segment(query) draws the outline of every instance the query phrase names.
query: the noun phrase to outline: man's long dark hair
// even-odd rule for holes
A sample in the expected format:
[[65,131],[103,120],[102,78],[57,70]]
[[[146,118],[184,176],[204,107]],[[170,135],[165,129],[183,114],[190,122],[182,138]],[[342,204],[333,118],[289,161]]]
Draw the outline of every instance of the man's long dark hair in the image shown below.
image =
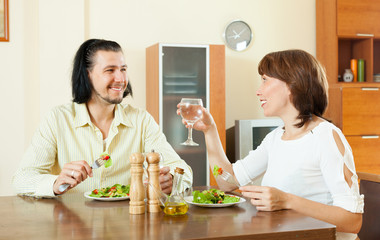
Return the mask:
[[[113,41],[98,39],[89,39],[81,45],[76,53],[73,64],[72,79],[71,77],[72,87],[73,102],[80,103],[87,103],[91,97],[92,89],[92,85],[88,76],[88,71],[91,71],[94,65],[94,57],[97,52],[101,50],[105,51],[122,52],[121,46],[117,43]],[[129,95],[133,95],[131,86],[129,81],[127,87],[123,95],[123,98]]]

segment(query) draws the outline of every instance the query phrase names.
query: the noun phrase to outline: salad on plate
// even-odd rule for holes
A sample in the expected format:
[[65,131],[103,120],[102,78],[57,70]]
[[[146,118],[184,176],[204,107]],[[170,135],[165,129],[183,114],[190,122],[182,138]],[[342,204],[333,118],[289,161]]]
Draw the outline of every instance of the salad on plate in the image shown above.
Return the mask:
[[208,204],[225,204],[236,203],[240,201],[240,197],[232,195],[228,195],[223,192],[223,191],[216,189],[208,189],[210,190],[205,190],[201,192],[199,191],[194,191],[193,194],[193,203]]
[[89,195],[90,197],[101,198],[112,198],[129,197],[130,189],[130,185],[126,185],[116,184],[114,185],[109,187],[97,189],[94,189]]

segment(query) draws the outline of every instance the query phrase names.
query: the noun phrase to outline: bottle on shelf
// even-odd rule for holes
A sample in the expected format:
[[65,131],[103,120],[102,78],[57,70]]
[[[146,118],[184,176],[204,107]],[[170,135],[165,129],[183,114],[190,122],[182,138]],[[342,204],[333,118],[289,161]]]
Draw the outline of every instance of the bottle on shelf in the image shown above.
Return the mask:
[[357,73],[358,77],[357,75],[357,81],[360,82],[365,82],[365,64],[364,59],[358,59],[358,65],[357,63],[358,68]]
[[357,59],[351,59],[350,64],[351,62],[351,70],[353,74],[353,82],[357,82]]
[[352,82],[354,78],[354,76],[351,70],[352,69],[345,69],[345,71],[343,75],[343,78],[344,82]]

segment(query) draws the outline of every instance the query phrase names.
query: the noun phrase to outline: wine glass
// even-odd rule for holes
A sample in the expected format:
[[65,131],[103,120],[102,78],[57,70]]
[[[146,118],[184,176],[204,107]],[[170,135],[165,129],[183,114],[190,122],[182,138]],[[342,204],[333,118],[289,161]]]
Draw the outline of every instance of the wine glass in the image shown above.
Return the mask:
[[185,142],[181,143],[181,145],[192,146],[199,146],[199,144],[193,141],[192,136],[192,132],[193,126],[197,120],[198,121],[202,116],[202,105],[203,107],[202,99],[190,98],[182,98],[181,100],[179,110],[180,108],[180,113],[182,117],[186,122],[189,126],[188,131],[188,138]]

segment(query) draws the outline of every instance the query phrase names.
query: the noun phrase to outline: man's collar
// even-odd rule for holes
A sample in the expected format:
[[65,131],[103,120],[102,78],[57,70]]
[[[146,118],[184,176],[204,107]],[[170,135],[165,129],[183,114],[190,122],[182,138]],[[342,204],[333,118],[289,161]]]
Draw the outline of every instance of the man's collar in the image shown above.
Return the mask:
[[133,127],[133,125],[129,118],[128,119],[125,111],[123,105],[119,104],[117,104],[115,110],[115,118],[114,120],[117,127],[120,124],[122,124],[128,127]]
[[[91,121],[87,107],[85,103],[80,104],[76,103],[74,103],[75,116],[74,121],[74,126],[77,127],[81,127],[87,125],[85,124],[92,125]],[[115,115],[114,122],[115,126],[122,124],[128,127],[133,127],[133,125],[129,118],[127,118],[124,108],[121,104],[116,104],[115,109]]]
[[74,103],[74,111],[75,116],[74,121],[74,125],[76,128],[79,127],[85,126],[86,124],[91,125],[91,120],[85,103],[77,104],[79,103]]

